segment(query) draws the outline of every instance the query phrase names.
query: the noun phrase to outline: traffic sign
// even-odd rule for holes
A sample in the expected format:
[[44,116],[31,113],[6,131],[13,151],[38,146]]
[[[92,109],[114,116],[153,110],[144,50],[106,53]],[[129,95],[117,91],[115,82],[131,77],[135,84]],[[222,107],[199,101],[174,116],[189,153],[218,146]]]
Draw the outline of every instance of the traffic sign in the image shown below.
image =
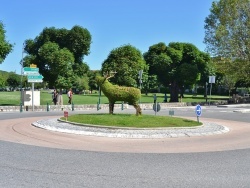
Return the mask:
[[68,111],[64,111],[64,117],[68,117]]
[[23,68],[24,74],[25,75],[34,75],[39,74],[39,68],[25,67]]
[[39,83],[43,82],[43,76],[38,74],[39,75],[28,75],[28,82],[36,83],[34,82]]
[[158,103],[154,103],[153,105],[153,109],[155,112],[159,112],[161,108],[160,104]]
[[43,79],[43,76],[41,75],[28,75],[28,79]]
[[198,118],[199,115],[200,117],[202,113],[202,109],[200,105],[198,104],[196,107],[195,112]]

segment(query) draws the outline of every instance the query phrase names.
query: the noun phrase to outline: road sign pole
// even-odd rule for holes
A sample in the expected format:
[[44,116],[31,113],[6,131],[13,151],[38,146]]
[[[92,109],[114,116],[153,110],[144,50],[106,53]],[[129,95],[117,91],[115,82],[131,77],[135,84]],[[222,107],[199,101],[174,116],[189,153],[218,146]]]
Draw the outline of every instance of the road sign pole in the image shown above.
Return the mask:
[[34,111],[34,83],[32,81],[32,111]]
[[210,83],[210,96],[209,105],[210,107],[211,97],[211,93],[212,87],[212,83]]
[[198,104],[195,109],[195,111],[197,118],[198,123],[199,121],[199,115],[200,117],[202,113],[202,109],[200,105]]

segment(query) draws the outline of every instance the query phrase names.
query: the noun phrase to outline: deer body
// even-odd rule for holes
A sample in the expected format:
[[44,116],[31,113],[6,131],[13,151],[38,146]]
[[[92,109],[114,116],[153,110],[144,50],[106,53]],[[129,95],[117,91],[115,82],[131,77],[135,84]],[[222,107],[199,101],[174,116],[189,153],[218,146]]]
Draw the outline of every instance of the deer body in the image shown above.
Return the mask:
[[100,87],[105,96],[108,98],[110,106],[109,109],[110,113],[112,114],[114,109],[114,105],[116,101],[122,101],[126,102],[130,105],[132,105],[135,107],[136,111],[136,115],[142,114],[141,113],[141,109],[139,105],[138,104],[139,98],[140,100],[141,93],[139,89],[132,87],[124,87],[116,85],[111,84],[106,77],[97,77],[97,83]]

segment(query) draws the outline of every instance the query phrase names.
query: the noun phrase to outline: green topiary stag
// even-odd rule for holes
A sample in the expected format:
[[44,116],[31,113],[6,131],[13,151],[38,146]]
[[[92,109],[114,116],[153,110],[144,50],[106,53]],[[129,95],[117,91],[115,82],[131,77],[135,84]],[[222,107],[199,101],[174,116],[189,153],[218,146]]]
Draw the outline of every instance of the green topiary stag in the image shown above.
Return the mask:
[[116,85],[111,84],[108,80],[108,79],[113,76],[105,76],[103,77],[100,76],[96,77],[97,84],[98,84],[106,97],[108,98],[109,102],[109,113],[112,114],[113,114],[114,110],[114,105],[116,101],[122,101],[126,102],[130,105],[133,105],[136,110],[136,116],[141,115],[141,109],[138,103],[139,99],[140,99],[141,93],[139,89],[132,87],[124,87]]

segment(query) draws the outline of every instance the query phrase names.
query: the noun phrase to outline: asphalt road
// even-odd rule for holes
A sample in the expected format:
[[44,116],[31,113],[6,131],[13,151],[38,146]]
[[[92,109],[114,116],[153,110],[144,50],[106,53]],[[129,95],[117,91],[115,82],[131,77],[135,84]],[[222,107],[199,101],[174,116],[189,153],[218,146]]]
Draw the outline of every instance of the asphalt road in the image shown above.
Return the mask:
[[[6,188],[21,187],[73,187],[102,188],[121,187],[150,188],[155,187],[159,188],[172,187],[181,187],[185,188],[202,187],[206,188],[217,187],[238,188],[249,187],[250,183],[250,142],[248,148],[224,151],[173,153],[137,153],[115,152],[108,152],[61,149],[34,146],[31,144],[19,144],[15,142],[0,141],[0,187]],[[250,113],[246,113],[232,112],[237,108],[231,108],[203,107],[201,121],[203,117],[208,118],[245,122],[250,123]],[[24,112],[22,113],[0,113],[0,127],[3,126],[1,120],[14,119],[28,117],[37,117],[40,119],[45,116],[59,116],[63,114],[62,112]],[[174,108],[175,116],[195,117],[194,108]],[[159,111],[156,115],[168,115],[169,109]],[[143,113],[148,114],[154,114],[153,110],[144,110]],[[133,113],[133,110],[125,110],[121,113]],[[91,111],[83,111],[81,113],[87,113]],[[6,134],[3,130],[0,134]],[[75,111],[69,113],[80,113]],[[116,110],[117,113],[122,111]],[[97,112],[102,114],[102,111]]]

